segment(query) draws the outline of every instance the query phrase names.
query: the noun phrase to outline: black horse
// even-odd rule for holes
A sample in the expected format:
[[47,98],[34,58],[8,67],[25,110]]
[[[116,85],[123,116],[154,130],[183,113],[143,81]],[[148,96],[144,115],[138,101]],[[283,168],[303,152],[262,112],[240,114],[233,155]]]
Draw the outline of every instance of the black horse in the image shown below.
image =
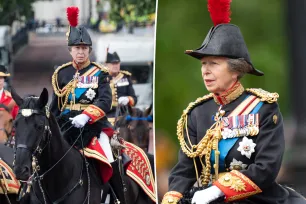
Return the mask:
[[[12,89],[12,96],[20,108],[20,110],[15,122],[16,134],[16,139],[15,143],[16,151],[15,165],[14,169],[17,179],[26,182],[23,193],[31,187],[30,193],[25,192],[25,196],[31,204],[40,203],[72,203],[76,204],[81,203],[100,204],[102,183],[94,168],[90,168],[95,165],[88,165],[87,160],[83,155],[63,138],[56,120],[46,107],[48,99],[48,91],[44,89],[39,97],[27,97],[23,99]],[[153,203],[144,192],[141,187],[134,182],[130,177],[123,175],[127,191],[127,203]]]
[[25,182],[25,189],[31,192],[25,195],[31,204],[40,203],[94,203],[100,203],[101,195],[101,184],[99,178],[92,178],[97,175],[86,165],[86,161],[80,152],[69,145],[63,138],[58,125],[54,116],[50,113],[46,107],[48,100],[48,92],[45,88],[39,97],[30,96],[23,99],[12,89],[12,95],[17,104],[21,108],[15,122],[16,134],[15,146],[16,150],[14,171],[17,179]]

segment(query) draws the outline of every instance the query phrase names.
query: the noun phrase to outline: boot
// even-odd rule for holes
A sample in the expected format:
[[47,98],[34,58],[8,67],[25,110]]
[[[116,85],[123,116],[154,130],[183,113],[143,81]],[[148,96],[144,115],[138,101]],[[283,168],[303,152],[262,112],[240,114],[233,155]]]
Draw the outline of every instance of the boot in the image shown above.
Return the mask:
[[116,196],[119,199],[120,203],[121,204],[126,204],[125,196],[125,192],[124,189],[126,188],[122,179],[119,168],[119,161],[117,160],[113,162],[112,161],[111,165],[113,169],[113,174],[110,180],[109,181],[110,184],[113,189]]

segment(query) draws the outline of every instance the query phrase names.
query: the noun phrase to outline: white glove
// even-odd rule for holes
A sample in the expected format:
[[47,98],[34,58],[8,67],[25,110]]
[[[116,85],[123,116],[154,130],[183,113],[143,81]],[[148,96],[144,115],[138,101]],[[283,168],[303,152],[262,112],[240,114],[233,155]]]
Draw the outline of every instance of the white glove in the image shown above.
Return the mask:
[[129,98],[127,97],[121,97],[118,99],[118,103],[121,105],[127,105],[129,102]]
[[74,127],[78,128],[82,128],[90,119],[90,117],[85,114],[80,114],[78,115],[73,118],[68,118],[71,120],[72,120],[71,124],[75,126]]
[[197,191],[194,195],[192,199],[192,204],[208,204],[213,201],[217,199],[222,196],[224,196],[224,193],[216,186],[212,186],[208,188],[200,191]]

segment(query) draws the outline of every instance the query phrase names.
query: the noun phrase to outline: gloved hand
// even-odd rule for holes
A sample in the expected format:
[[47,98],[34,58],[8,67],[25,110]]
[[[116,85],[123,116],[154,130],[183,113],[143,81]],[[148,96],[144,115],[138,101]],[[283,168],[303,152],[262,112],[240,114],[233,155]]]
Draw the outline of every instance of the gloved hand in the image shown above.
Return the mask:
[[203,190],[197,191],[194,195],[192,200],[192,204],[208,204],[213,201],[217,199],[222,196],[224,196],[224,193],[216,186],[212,186],[208,188]]
[[129,98],[127,97],[121,97],[118,99],[118,103],[121,105],[127,105],[129,102]]
[[80,114],[72,118],[68,118],[71,120],[72,120],[71,124],[75,126],[74,127],[78,128],[82,128],[90,119],[90,117],[85,114]]

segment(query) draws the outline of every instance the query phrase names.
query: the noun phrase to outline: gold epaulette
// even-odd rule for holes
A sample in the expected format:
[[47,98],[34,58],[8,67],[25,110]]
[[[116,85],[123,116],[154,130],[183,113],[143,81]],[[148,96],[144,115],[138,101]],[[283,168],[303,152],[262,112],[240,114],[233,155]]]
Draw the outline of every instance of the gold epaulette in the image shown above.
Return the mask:
[[59,72],[61,69],[66,67],[73,64],[71,63],[73,62],[69,62],[67,63],[66,63],[62,65],[57,68],[56,69],[54,73],[54,74]]
[[63,95],[59,93],[60,91],[60,89],[59,89],[57,81],[58,73],[61,69],[68,67],[70,65],[72,65],[72,62],[67,62],[69,63],[66,63],[62,65],[57,68],[56,69],[53,74],[52,77],[52,86],[55,93],[58,97],[62,97]]
[[109,71],[107,67],[103,65],[99,64],[95,62],[92,62],[92,64],[93,64],[99,68],[101,69],[101,71],[108,73],[109,73]]
[[120,70],[120,73],[122,73],[126,75],[130,76],[133,75],[129,72],[125,70]]
[[201,97],[197,98],[197,100],[193,102],[189,103],[188,107],[184,110],[182,115],[177,124],[177,135],[180,142],[180,145],[184,153],[188,155],[187,156],[192,158],[197,156],[198,155],[198,151],[197,153],[195,152],[193,153],[189,152],[187,148],[186,149],[186,144],[184,141],[184,128],[186,124],[187,120],[187,114],[196,106],[201,103],[213,98],[213,94],[211,93]]
[[279,94],[275,92],[276,93],[271,93],[262,89],[258,88],[250,88],[245,90],[247,91],[245,92],[248,92],[260,98],[261,101],[271,103],[277,102],[278,97],[279,99]]

